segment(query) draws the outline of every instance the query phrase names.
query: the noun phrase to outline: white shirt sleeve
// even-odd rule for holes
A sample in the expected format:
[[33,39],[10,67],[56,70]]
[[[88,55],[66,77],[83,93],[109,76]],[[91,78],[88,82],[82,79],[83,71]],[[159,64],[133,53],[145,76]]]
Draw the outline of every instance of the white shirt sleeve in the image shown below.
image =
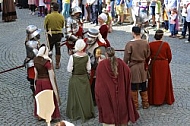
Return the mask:
[[89,55],[88,57],[87,68],[86,66],[88,73],[90,73],[91,67],[91,63]]
[[72,73],[73,67],[73,55],[71,55],[69,59],[69,61],[67,67],[67,71]]

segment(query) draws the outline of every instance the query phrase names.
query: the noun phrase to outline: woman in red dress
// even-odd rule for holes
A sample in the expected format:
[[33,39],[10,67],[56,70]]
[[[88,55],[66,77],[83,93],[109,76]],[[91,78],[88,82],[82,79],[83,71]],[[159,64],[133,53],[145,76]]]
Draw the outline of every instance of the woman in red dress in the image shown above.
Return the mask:
[[107,38],[109,30],[108,26],[106,24],[107,19],[107,15],[105,13],[101,13],[98,17],[98,21],[100,25],[99,32],[100,30],[100,34],[101,34],[103,39],[105,40],[107,45],[105,46],[110,47],[110,43]]
[[[170,47],[168,43],[163,41],[162,40],[163,35],[163,31],[161,30],[157,30],[154,37],[156,40],[152,42],[149,43],[151,52],[151,54],[147,62],[148,62],[150,58],[154,63],[152,64],[151,77],[148,81],[148,100],[150,105],[161,105],[165,103],[169,104],[169,105],[173,104],[175,100],[174,98],[172,82],[171,76],[170,67],[169,65],[172,59],[172,55]],[[156,58],[155,61],[153,61],[154,57],[156,54],[158,50],[158,49],[162,42],[164,43],[163,44],[161,48],[159,53]]]
[[[35,77],[35,82],[36,86],[35,95],[36,95],[42,91],[45,90],[53,90],[54,94],[54,101],[55,109],[52,115],[52,119],[60,119],[60,114],[59,107],[58,105],[60,101],[58,93],[57,86],[54,82],[54,72],[52,68],[52,60],[49,58],[48,53],[49,52],[47,47],[43,44],[40,48],[38,54],[37,53],[37,57],[34,58],[34,64],[36,76]],[[37,114],[37,109],[36,102],[35,100],[34,116],[39,118],[40,119]]]

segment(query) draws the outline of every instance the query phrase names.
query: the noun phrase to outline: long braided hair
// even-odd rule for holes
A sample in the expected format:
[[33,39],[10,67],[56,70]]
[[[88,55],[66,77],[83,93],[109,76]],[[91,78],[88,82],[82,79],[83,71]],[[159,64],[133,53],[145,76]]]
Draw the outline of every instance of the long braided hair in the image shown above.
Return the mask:
[[119,76],[118,75],[118,70],[117,66],[118,68],[117,58],[115,56],[115,51],[113,47],[108,47],[107,49],[106,47],[106,52],[107,56],[110,61],[111,67],[112,72],[113,72],[115,77]]

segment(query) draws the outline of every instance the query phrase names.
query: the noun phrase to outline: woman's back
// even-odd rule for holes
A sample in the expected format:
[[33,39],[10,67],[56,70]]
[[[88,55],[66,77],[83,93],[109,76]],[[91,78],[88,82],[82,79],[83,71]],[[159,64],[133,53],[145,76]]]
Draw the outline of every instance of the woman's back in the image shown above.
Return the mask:
[[78,74],[80,75],[81,74],[86,74],[87,72],[86,66],[87,66],[88,59],[88,55],[83,56],[83,57],[75,55],[73,55],[73,72],[71,73],[79,75]]
[[152,42],[148,45],[150,45],[151,54],[150,56],[152,64],[151,74],[151,78],[148,81],[148,93],[149,103],[152,105],[160,105],[166,103],[170,105],[175,101],[173,91],[171,74],[170,69],[169,63],[171,62],[172,56],[172,55],[169,44],[166,42],[164,42],[162,46],[158,55],[154,61],[153,60],[157,52],[159,47],[162,42],[161,40],[157,40],[157,41]]
[[[164,42],[161,49],[160,50],[160,51],[156,59],[160,59],[164,60],[165,59],[169,61],[170,62],[172,58],[171,50],[169,44],[166,42]],[[162,41],[161,40],[159,41],[155,41],[150,43],[149,46],[150,44],[150,49],[151,53],[150,58],[153,59],[157,52],[160,45],[161,45]]]

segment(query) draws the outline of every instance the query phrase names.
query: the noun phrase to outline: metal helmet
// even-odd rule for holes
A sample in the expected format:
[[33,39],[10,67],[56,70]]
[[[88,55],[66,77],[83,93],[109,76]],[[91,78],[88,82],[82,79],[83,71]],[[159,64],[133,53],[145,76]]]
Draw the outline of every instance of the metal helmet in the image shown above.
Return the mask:
[[27,69],[28,68],[35,66],[34,65],[34,63],[33,58],[36,57],[37,53],[38,54],[39,43],[40,45],[39,41],[31,40],[25,42],[26,52],[27,57],[26,58],[24,62],[24,63]]
[[91,45],[95,43],[97,39],[99,34],[99,30],[95,29],[90,29],[92,28],[88,29],[87,33],[88,37],[87,44]]
[[90,37],[98,37],[99,31],[99,30],[91,28],[89,28],[87,32],[87,35]]
[[33,25],[29,25],[28,27],[27,25],[26,32],[29,40],[30,39],[31,39],[37,36],[41,31],[41,29],[38,29],[37,26]]
[[72,8],[72,13],[71,14],[72,16],[76,14],[77,13],[82,13],[82,11],[80,7],[78,6],[74,6],[76,7]]

